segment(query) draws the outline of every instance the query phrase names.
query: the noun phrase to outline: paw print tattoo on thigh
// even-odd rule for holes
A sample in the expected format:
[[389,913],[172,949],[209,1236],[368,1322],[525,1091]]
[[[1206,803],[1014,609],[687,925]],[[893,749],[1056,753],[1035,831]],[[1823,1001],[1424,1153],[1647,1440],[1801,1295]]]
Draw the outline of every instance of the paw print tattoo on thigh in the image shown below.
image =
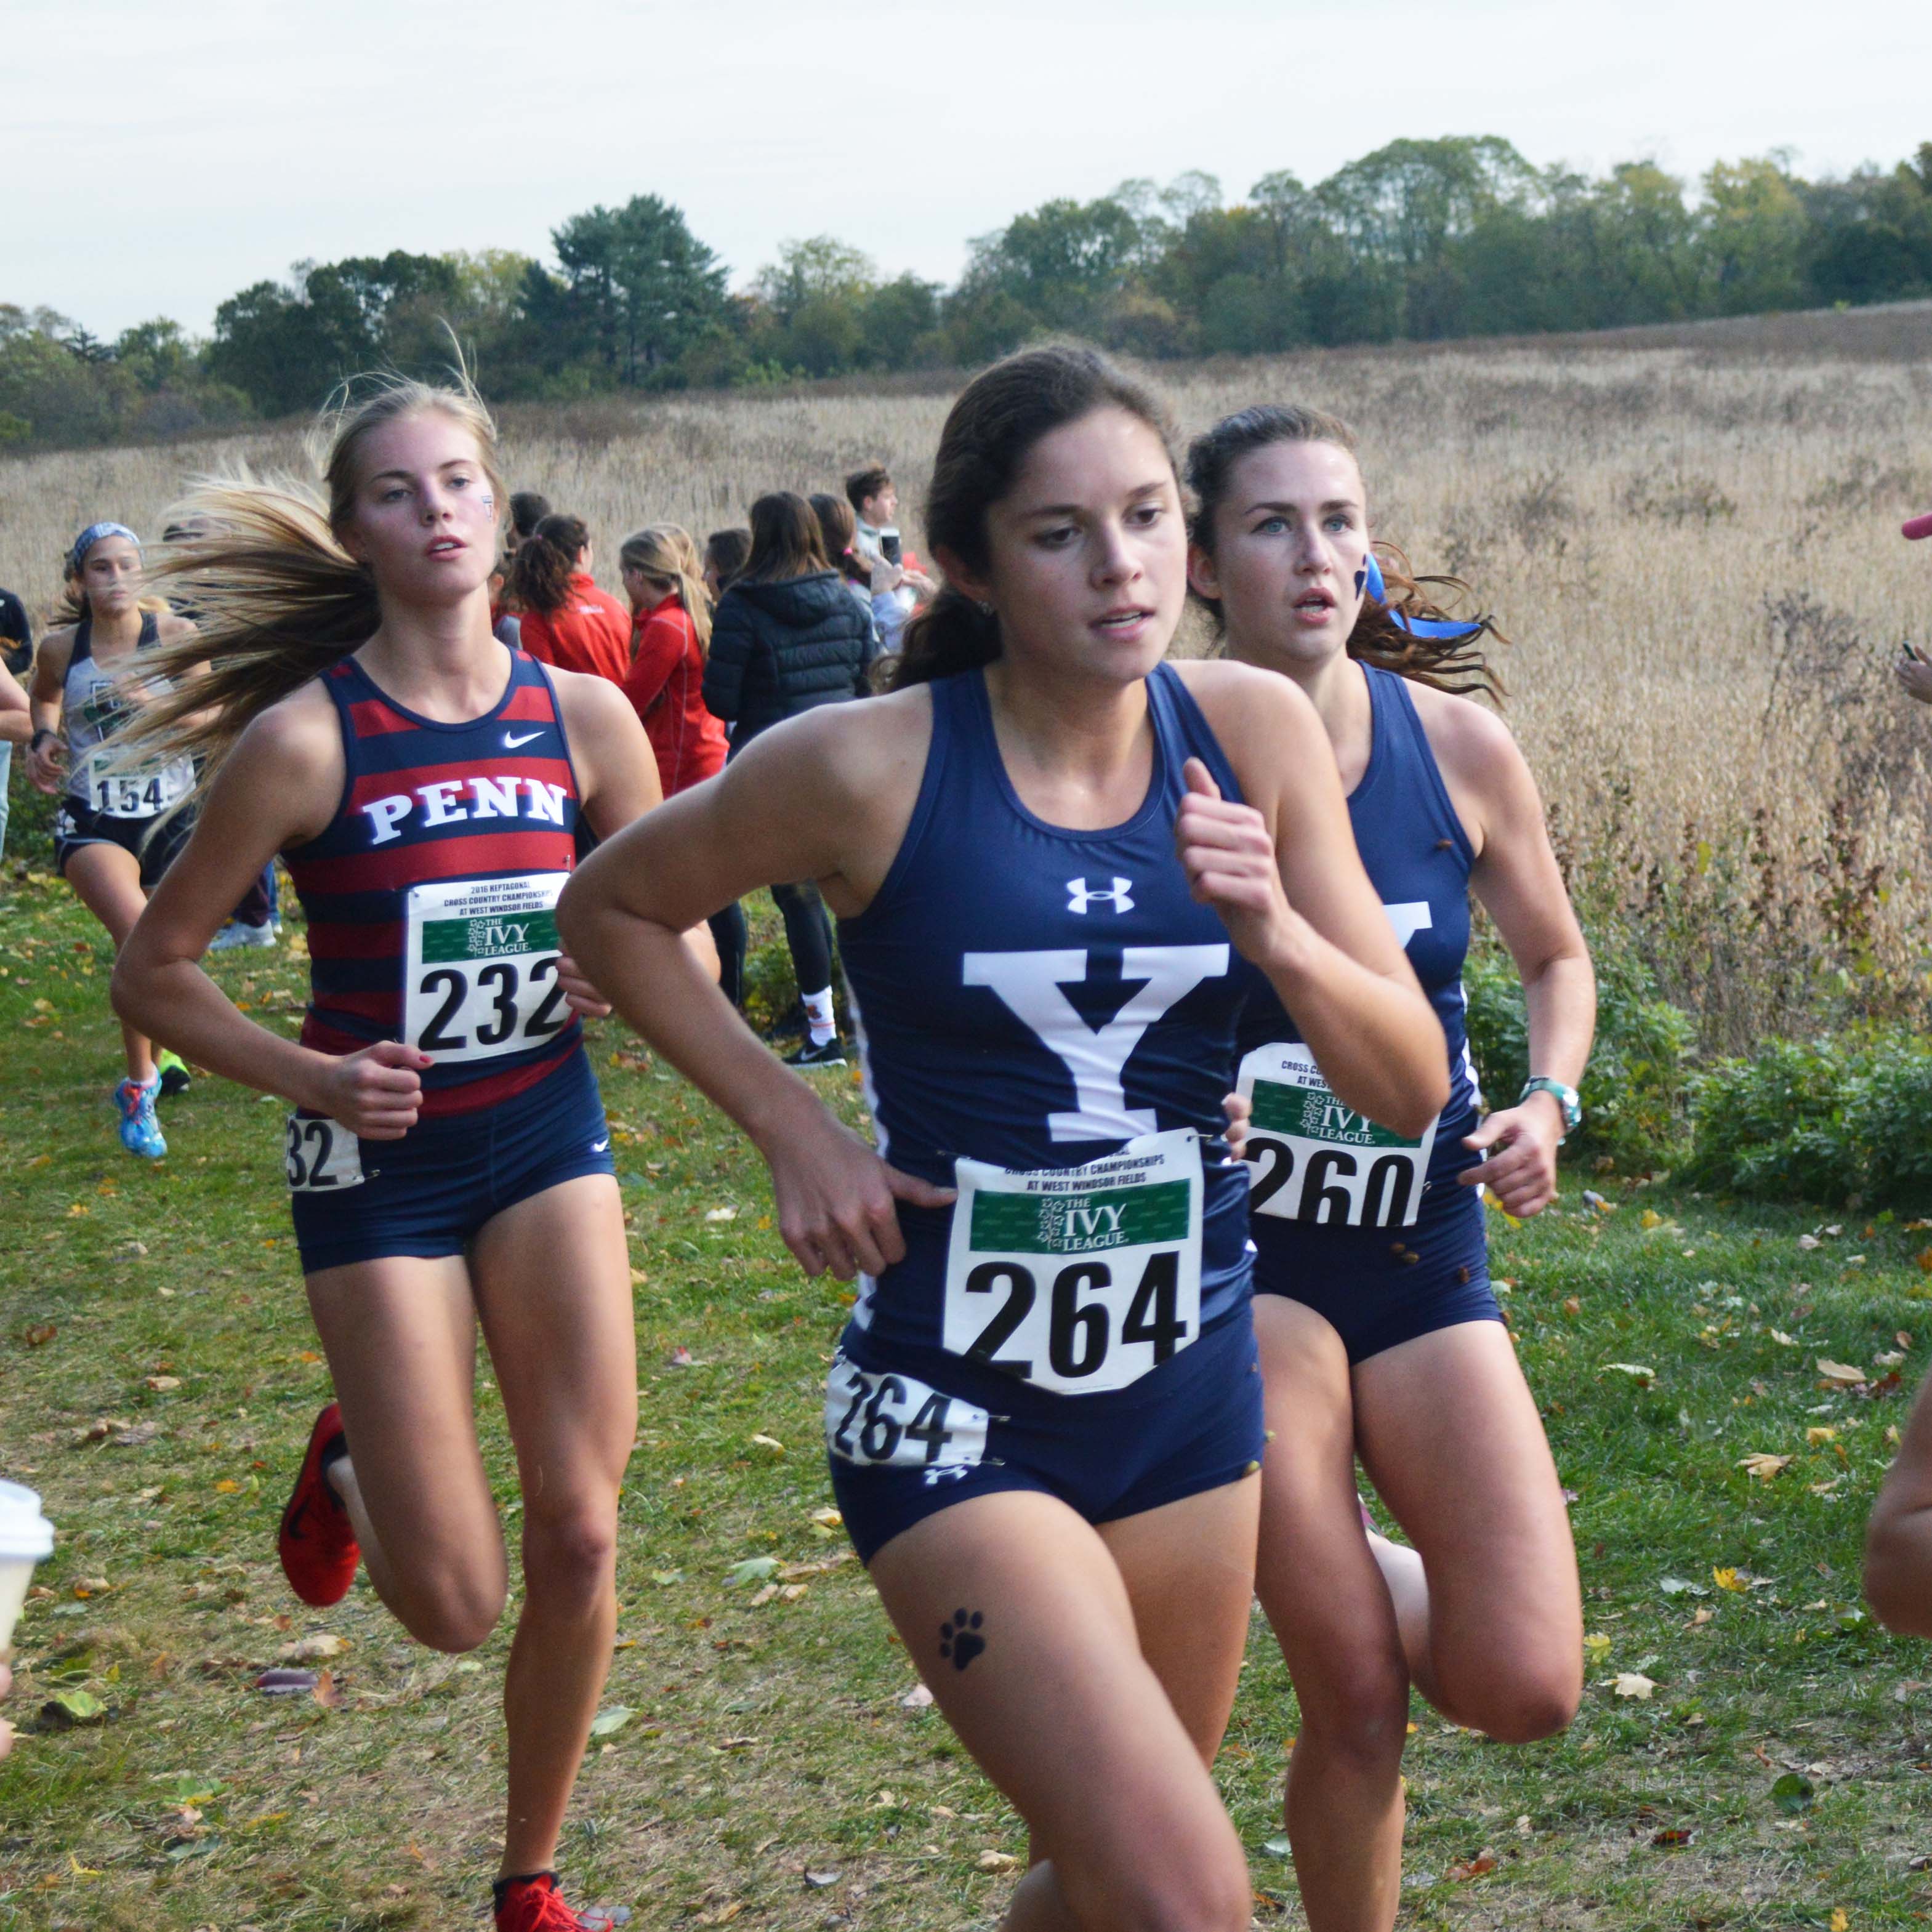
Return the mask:
[[942,1658],[950,1658],[956,1670],[962,1671],[987,1648],[987,1639],[980,1634],[984,1622],[982,1612],[956,1609],[951,1620],[940,1625],[939,1649]]

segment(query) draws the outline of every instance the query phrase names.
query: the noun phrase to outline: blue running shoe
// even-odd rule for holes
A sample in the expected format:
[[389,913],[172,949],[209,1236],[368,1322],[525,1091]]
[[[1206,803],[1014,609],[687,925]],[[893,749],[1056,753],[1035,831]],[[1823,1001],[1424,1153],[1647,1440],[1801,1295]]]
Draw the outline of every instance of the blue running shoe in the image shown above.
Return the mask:
[[130,1078],[123,1080],[115,1090],[115,1100],[121,1116],[119,1130],[122,1145],[130,1153],[142,1158],[157,1160],[164,1157],[168,1150],[156,1116],[155,1102],[160,1090],[159,1077],[145,1084],[138,1084]]

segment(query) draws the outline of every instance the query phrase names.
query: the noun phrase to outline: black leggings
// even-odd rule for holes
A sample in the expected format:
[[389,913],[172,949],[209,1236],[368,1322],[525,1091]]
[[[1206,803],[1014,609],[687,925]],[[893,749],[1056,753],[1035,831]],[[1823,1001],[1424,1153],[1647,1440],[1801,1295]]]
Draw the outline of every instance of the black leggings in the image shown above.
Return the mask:
[[829,988],[832,977],[832,940],[829,921],[816,883],[809,880],[795,884],[774,885],[770,891],[782,916],[800,996]]
[[708,925],[720,959],[720,987],[734,1006],[742,1006],[745,970],[748,946],[747,922],[740,904],[736,901],[709,919]]

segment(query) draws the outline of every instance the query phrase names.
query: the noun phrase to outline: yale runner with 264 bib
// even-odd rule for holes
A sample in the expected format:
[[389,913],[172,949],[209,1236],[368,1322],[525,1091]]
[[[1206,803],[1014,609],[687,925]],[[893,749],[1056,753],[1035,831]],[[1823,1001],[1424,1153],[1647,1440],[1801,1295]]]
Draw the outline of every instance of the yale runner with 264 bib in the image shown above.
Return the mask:
[[[341,1124],[297,1110],[287,1121],[286,1171],[304,1266],[310,1270],[382,1253],[455,1254],[484,1222],[518,1200],[578,1174],[613,1171],[601,1105],[559,974],[554,905],[575,862],[579,798],[549,674],[529,656],[513,652],[502,699],[482,717],[454,724],[418,716],[385,695],[353,658],[344,658],[320,680],[340,717],[347,773],[341,805],[326,832],[284,854],[308,921],[313,993],[302,1042],[325,1053],[350,1054],[378,1040],[398,1039],[428,1054],[418,1125],[400,1142],[362,1143]],[[350,1217],[334,1205],[348,1189],[362,1190]]]
[[1259,1454],[1259,1388],[1249,1322],[1244,1175],[1218,1138],[1240,983],[1219,916],[1192,899],[1172,850],[1184,761],[1202,758],[1228,798],[1240,796],[1232,770],[1180,677],[1162,665],[1147,680],[1156,759],[1144,806],[1126,824],[1095,832],[1048,825],[1022,804],[1004,771],[980,671],[934,682],[932,740],[919,799],[896,862],[867,909],[839,925],[881,1154],[901,1169],[958,1191],[951,1210],[901,1209],[906,1259],[864,1285],[828,1390],[827,1436],[839,1504],[862,1558],[922,1516],[970,1492],[1032,1486],[1067,1496],[1092,1521],[1127,1515],[1236,1479]]

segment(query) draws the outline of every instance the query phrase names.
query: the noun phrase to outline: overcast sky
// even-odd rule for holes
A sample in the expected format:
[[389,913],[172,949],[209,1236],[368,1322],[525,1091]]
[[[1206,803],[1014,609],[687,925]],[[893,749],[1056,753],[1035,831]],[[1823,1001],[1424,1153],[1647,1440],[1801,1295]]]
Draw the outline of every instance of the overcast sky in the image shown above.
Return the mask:
[[1798,0],[1624,0],[1615,8],[1544,0],[994,0],[852,10],[762,0],[570,0],[560,7],[444,0],[0,0],[7,68],[8,183],[0,217],[0,300],[56,308],[103,336],[159,313],[205,332],[224,297],[304,257],[500,246],[545,254],[550,229],[573,212],[649,190],[675,201],[742,282],[786,238],[830,232],[867,249],[884,270],[952,280],[972,237],[1052,196],[1094,196],[1126,178],[1208,170],[1235,196],[1264,172],[1287,166],[1310,182],[1394,137],[1496,133],[1535,161],[1595,168],[1644,154],[1693,176],[1712,161],[1787,147],[1812,174],[1901,159],[1932,134],[1926,86],[1932,27],[1922,3],[1870,0],[1849,14]]

